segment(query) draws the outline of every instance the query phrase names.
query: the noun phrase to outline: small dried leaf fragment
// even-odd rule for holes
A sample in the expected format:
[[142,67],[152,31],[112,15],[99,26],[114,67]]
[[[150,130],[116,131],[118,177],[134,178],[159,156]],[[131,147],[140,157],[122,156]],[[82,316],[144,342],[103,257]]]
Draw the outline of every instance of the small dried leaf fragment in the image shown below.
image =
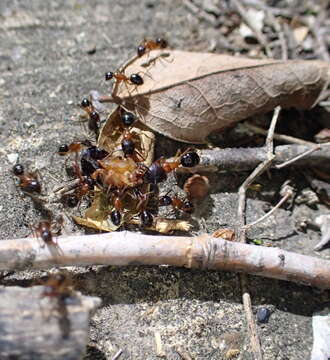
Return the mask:
[[143,74],[144,84],[140,86],[136,86],[124,84],[116,84],[112,96],[120,99],[125,106],[135,108],[140,117],[142,122],[152,129],[164,135],[177,140],[192,143],[206,143],[206,137],[212,132],[220,131],[248,117],[269,111],[280,105],[284,108],[293,107],[303,109],[313,107],[320,94],[329,82],[330,74],[330,66],[327,62],[294,60],[286,62],[266,59],[260,60],[205,53],[198,53],[170,50],[154,50],[149,53],[149,57],[145,56],[131,60],[124,70],[126,75],[137,73]]

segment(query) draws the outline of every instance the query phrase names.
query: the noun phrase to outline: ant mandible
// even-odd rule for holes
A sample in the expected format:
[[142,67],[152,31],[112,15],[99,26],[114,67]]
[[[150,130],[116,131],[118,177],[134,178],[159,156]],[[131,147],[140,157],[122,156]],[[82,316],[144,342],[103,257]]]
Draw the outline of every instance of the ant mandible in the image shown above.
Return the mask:
[[137,56],[140,57],[144,55],[147,51],[150,51],[156,49],[162,49],[167,47],[168,45],[167,41],[165,39],[161,38],[157,38],[156,40],[151,40],[145,39],[137,48]]
[[40,193],[41,191],[41,185],[36,174],[37,173],[25,173],[25,170],[22,164],[17,164],[13,166],[13,171],[14,175],[18,177],[19,181],[19,185],[23,191],[27,192],[28,193],[34,193],[32,192]]

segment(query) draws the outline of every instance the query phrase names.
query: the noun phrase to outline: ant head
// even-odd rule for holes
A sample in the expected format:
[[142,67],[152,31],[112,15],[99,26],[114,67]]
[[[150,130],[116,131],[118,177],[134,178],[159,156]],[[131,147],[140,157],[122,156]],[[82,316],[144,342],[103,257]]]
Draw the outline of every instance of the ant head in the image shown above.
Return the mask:
[[114,73],[110,71],[106,73],[105,74],[105,80],[107,81],[113,79],[114,75]]
[[86,98],[84,98],[81,103],[81,107],[85,108],[90,106],[91,105],[90,101]]
[[63,144],[59,146],[58,150],[58,154],[61,155],[65,155],[67,154],[69,150],[69,146],[67,144]]
[[142,225],[145,227],[151,227],[153,223],[154,218],[151,212],[147,210],[143,210],[140,214],[140,218],[141,224]]
[[115,226],[119,226],[121,222],[121,213],[117,210],[113,210],[110,215],[111,220],[112,222]]
[[180,162],[183,167],[193,167],[198,165],[200,161],[200,158],[198,154],[194,151],[189,151],[181,156]]
[[89,176],[88,175],[85,179],[85,182],[88,186],[89,190],[93,190],[94,186],[96,185],[96,181]]
[[121,115],[121,120],[122,124],[126,127],[131,126],[134,122],[136,117],[135,116],[133,113],[125,111]]
[[137,55],[140,57],[144,55],[146,50],[145,46],[143,45],[139,45],[137,49]]
[[159,200],[160,205],[163,206],[168,206],[172,204],[172,198],[168,195],[164,195],[166,196],[162,196]]
[[135,145],[133,141],[129,139],[123,139],[123,141],[121,143],[121,147],[123,152],[125,156],[129,155],[133,155],[133,154],[135,150]]
[[183,210],[181,211],[187,212],[185,213],[192,214],[194,211],[194,207],[193,203],[188,200],[185,200],[183,204],[181,209]]
[[19,175],[23,175],[24,173],[24,169],[23,165],[19,164],[15,164],[17,165],[14,165],[13,170],[14,175],[19,176]]
[[73,208],[78,205],[79,200],[76,195],[70,195],[65,198],[65,203],[68,207]]
[[144,82],[142,78],[139,74],[133,74],[130,76],[130,80],[133,84],[138,85],[142,85]]
[[51,242],[52,240],[52,235],[50,230],[48,229],[44,229],[41,233],[40,235],[43,241],[47,243]]
[[95,110],[91,112],[90,115],[90,119],[94,121],[96,123],[100,121],[100,117],[97,111],[96,112]]
[[167,41],[165,39],[161,38],[157,38],[156,40],[156,44],[161,48],[166,48],[168,45]]
[[144,178],[145,182],[152,184],[156,184],[164,181],[167,179],[167,175],[165,171],[159,162],[156,161],[150,166],[146,172],[145,171]]

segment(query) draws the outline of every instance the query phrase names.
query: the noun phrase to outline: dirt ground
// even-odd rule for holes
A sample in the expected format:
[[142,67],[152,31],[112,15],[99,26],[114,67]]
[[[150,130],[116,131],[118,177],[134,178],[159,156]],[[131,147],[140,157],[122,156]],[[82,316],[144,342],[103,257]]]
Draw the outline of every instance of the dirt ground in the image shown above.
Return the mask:
[[[59,144],[83,138],[85,131],[78,119],[79,109],[77,105],[94,88],[105,94],[109,87],[104,81],[104,73],[116,68],[135,52],[136,45],[145,37],[166,36],[172,48],[199,51],[230,52],[223,44],[225,37],[221,31],[222,15],[212,8],[216,1],[194,2],[205,6],[194,14],[189,2],[144,0],[140,1],[121,0],[115,1],[97,0],[17,1],[1,0],[0,5],[0,165],[1,172],[0,193],[0,235],[2,239],[20,238],[31,234],[29,225],[37,223],[41,215],[29,197],[23,196],[14,183],[11,169],[18,156],[20,162],[40,170],[47,191],[65,180],[63,161],[56,154]],[[158,359],[154,338],[160,333],[165,359],[225,359],[229,349],[238,349],[237,359],[253,359],[249,349],[249,343],[239,281],[237,274],[209,271],[195,271],[165,267],[96,267],[72,270],[77,287],[83,294],[101,297],[103,304],[91,320],[90,336],[85,359],[111,359],[119,349],[124,350],[119,360]],[[273,312],[268,323],[257,325],[265,360],[305,360],[309,358],[312,346],[312,314],[330,299],[329,292],[287,282],[249,276],[249,287],[255,312],[262,306]],[[302,233],[296,223],[330,211],[320,201],[311,206],[302,201],[292,206],[283,207],[247,235],[251,239],[261,239],[266,244],[330,260],[330,248],[317,253],[312,249],[320,239],[320,232],[310,229]],[[249,173],[211,175],[211,194],[200,206],[193,218],[195,226],[193,233],[212,232],[220,227],[234,227],[237,208],[237,189]],[[279,188],[289,177],[300,195],[310,188],[301,170],[274,171],[258,179],[263,191],[251,190],[248,194],[248,221],[262,216],[269,207],[277,202]],[[297,3],[286,1],[269,1],[268,5],[293,12]],[[178,144],[159,137],[156,150],[159,154],[169,144],[175,153]],[[15,279],[30,279],[44,274],[25,271],[10,278],[10,283],[15,285]],[[65,231],[84,233],[83,229],[72,223],[66,225]],[[308,51],[300,53],[302,58],[322,56]],[[243,52],[259,51],[259,46],[251,44]],[[298,5],[314,14],[305,0]],[[319,110],[312,110],[310,116],[317,115]],[[231,22],[240,21],[238,14]],[[56,211],[62,211],[61,205],[57,205]],[[274,50],[275,57],[280,55]]]

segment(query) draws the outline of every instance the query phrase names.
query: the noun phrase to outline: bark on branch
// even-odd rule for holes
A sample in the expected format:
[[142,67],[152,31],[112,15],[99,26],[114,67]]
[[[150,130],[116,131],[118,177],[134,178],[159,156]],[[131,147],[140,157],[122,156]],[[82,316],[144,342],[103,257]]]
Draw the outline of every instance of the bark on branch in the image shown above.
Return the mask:
[[56,298],[41,297],[44,290],[44,286],[35,286],[30,288],[10,287],[2,288],[0,291],[1,300],[0,305],[0,328],[1,332],[0,343],[0,358],[3,360],[8,359],[19,359],[76,360],[80,359],[85,353],[89,335],[89,323],[90,313],[94,311],[101,303],[100,298],[82,296],[78,293],[68,301],[63,309],[59,309],[56,302]]
[[247,273],[272,278],[286,280],[322,288],[330,288],[330,261],[298,254],[277,248],[272,248],[227,241],[220,238],[214,238],[209,235],[204,235],[195,237],[161,236],[154,236],[125,231],[94,235],[58,237],[58,246],[42,246],[40,239],[28,238],[13,240],[4,240],[0,242],[0,270],[44,269],[55,266],[119,265],[167,265],[191,268],[212,269]]

